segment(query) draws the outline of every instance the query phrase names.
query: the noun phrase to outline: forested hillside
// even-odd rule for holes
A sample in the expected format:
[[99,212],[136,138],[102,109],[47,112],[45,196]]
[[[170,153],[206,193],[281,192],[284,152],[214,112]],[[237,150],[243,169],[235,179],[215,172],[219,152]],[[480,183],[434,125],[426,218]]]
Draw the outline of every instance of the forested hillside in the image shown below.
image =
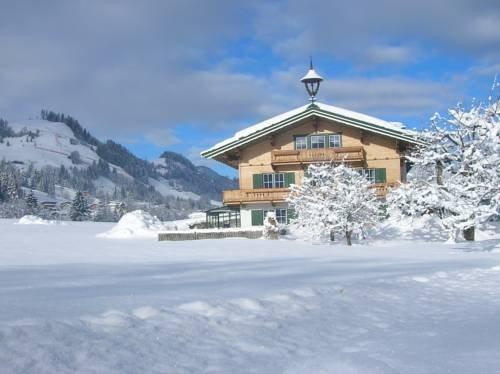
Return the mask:
[[162,154],[158,160],[151,162],[139,158],[122,145],[112,140],[100,141],[87,130],[73,117],[52,111],[42,110],[40,119],[14,123],[0,119],[0,210],[0,216],[17,216],[24,212],[25,205],[24,198],[29,190],[33,190],[40,201],[62,204],[71,201],[78,190],[84,192],[90,202],[96,202],[101,206],[107,206],[112,202],[114,207],[119,202],[126,206],[128,210],[139,207],[146,209],[164,218],[176,218],[181,217],[194,210],[201,210],[209,208],[221,198],[221,194],[224,189],[236,188],[236,181],[220,175],[208,168],[194,165],[182,155],[167,151]]

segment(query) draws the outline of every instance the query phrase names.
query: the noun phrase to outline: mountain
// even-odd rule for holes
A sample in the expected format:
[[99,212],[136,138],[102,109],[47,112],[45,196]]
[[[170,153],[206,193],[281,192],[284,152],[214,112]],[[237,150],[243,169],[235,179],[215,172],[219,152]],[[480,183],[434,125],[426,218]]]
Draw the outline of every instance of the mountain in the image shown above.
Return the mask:
[[19,170],[19,184],[26,189],[33,189],[59,200],[69,200],[76,190],[86,191],[90,197],[108,201],[113,200],[125,201],[130,205],[140,204],[164,209],[172,213],[179,210],[186,211],[198,209],[207,209],[220,200],[222,191],[226,189],[237,188],[237,181],[220,175],[206,167],[193,165],[186,157],[174,152],[165,152],[156,160],[151,162],[138,158],[122,145],[112,140],[101,142],[70,116],[49,111],[42,111],[41,119],[10,123],[0,119],[0,158]]

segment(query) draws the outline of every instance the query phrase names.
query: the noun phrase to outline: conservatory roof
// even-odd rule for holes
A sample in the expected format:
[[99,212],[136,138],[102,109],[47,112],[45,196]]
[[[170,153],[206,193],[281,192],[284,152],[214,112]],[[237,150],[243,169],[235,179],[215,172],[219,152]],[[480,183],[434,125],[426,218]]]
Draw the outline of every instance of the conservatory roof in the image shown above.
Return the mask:
[[314,104],[305,105],[273,117],[237,132],[234,136],[225,140],[202,152],[201,155],[207,158],[214,158],[227,152],[241,147],[260,138],[274,133],[295,124],[300,121],[310,117],[317,117],[332,120],[336,122],[393,138],[406,142],[416,144],[420,143],[416,138],[416,132],[405,128],[401,123],[393,122],[389,122],[378,118],[341,108],[317,102]]

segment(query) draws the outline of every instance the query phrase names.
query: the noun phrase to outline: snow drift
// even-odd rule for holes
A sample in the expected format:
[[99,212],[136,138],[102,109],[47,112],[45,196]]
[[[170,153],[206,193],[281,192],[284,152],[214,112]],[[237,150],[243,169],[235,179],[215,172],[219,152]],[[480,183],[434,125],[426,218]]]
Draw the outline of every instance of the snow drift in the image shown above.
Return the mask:
[[164,231],[188,230],[191,225],[201,222],[205,220],[205,213],[201,212],[196,212],[189,215],[189,218],[182,220],[163,222],[156,217],[142,210],[137,210],[126,214],[125,214],[113,228],[106,232],[97,235],[98,237],[116,239],[147,238],[151,238],[156,237],[159,232]]
[[45,220],[37,216],[33,215],[26,215],[22,217],[21,217],[17,223],[17,224],[30,225],[35,225],[33,224],[42,225],[54,224],[57,222],[53,221]]
[[106,232],[99,234],[98,237],[118,239],[152,237],[156,236],[158,232],[165,229],[165,225],[156,217],[142,210],[138,210],[125,214],[113,228]]

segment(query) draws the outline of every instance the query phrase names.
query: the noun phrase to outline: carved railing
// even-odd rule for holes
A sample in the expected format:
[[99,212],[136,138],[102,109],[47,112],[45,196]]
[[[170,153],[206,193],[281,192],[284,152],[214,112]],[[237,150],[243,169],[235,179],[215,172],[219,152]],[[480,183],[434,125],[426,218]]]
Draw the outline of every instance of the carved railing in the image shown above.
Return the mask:
[[289,192],[289,188],[271,188],[267,189],[252,189],[230,190],[223,191],[223,202],[228,205],[235,204],[257,202],[281,202],[285,200]]
[[[288,188],[270,188],[268,189],[252,189],[230,190],[223,191],[223,203],[226,205],[238,205],[244,203],[273,202],[281,202],[285,201],[290,191]],[[384,197],[388,192],[389,188],[397,188],[400,183],[375,183],[370,186],[375,189],[377,196]]]
[[325,148],[319,149],[291,150],[272,150],[272,164],[286,164],[303,163],[326,162],[334,161],[337,162],[347,161],[345,162],[363,161],[365,158],[363,147],[359,146],[354,147]]

